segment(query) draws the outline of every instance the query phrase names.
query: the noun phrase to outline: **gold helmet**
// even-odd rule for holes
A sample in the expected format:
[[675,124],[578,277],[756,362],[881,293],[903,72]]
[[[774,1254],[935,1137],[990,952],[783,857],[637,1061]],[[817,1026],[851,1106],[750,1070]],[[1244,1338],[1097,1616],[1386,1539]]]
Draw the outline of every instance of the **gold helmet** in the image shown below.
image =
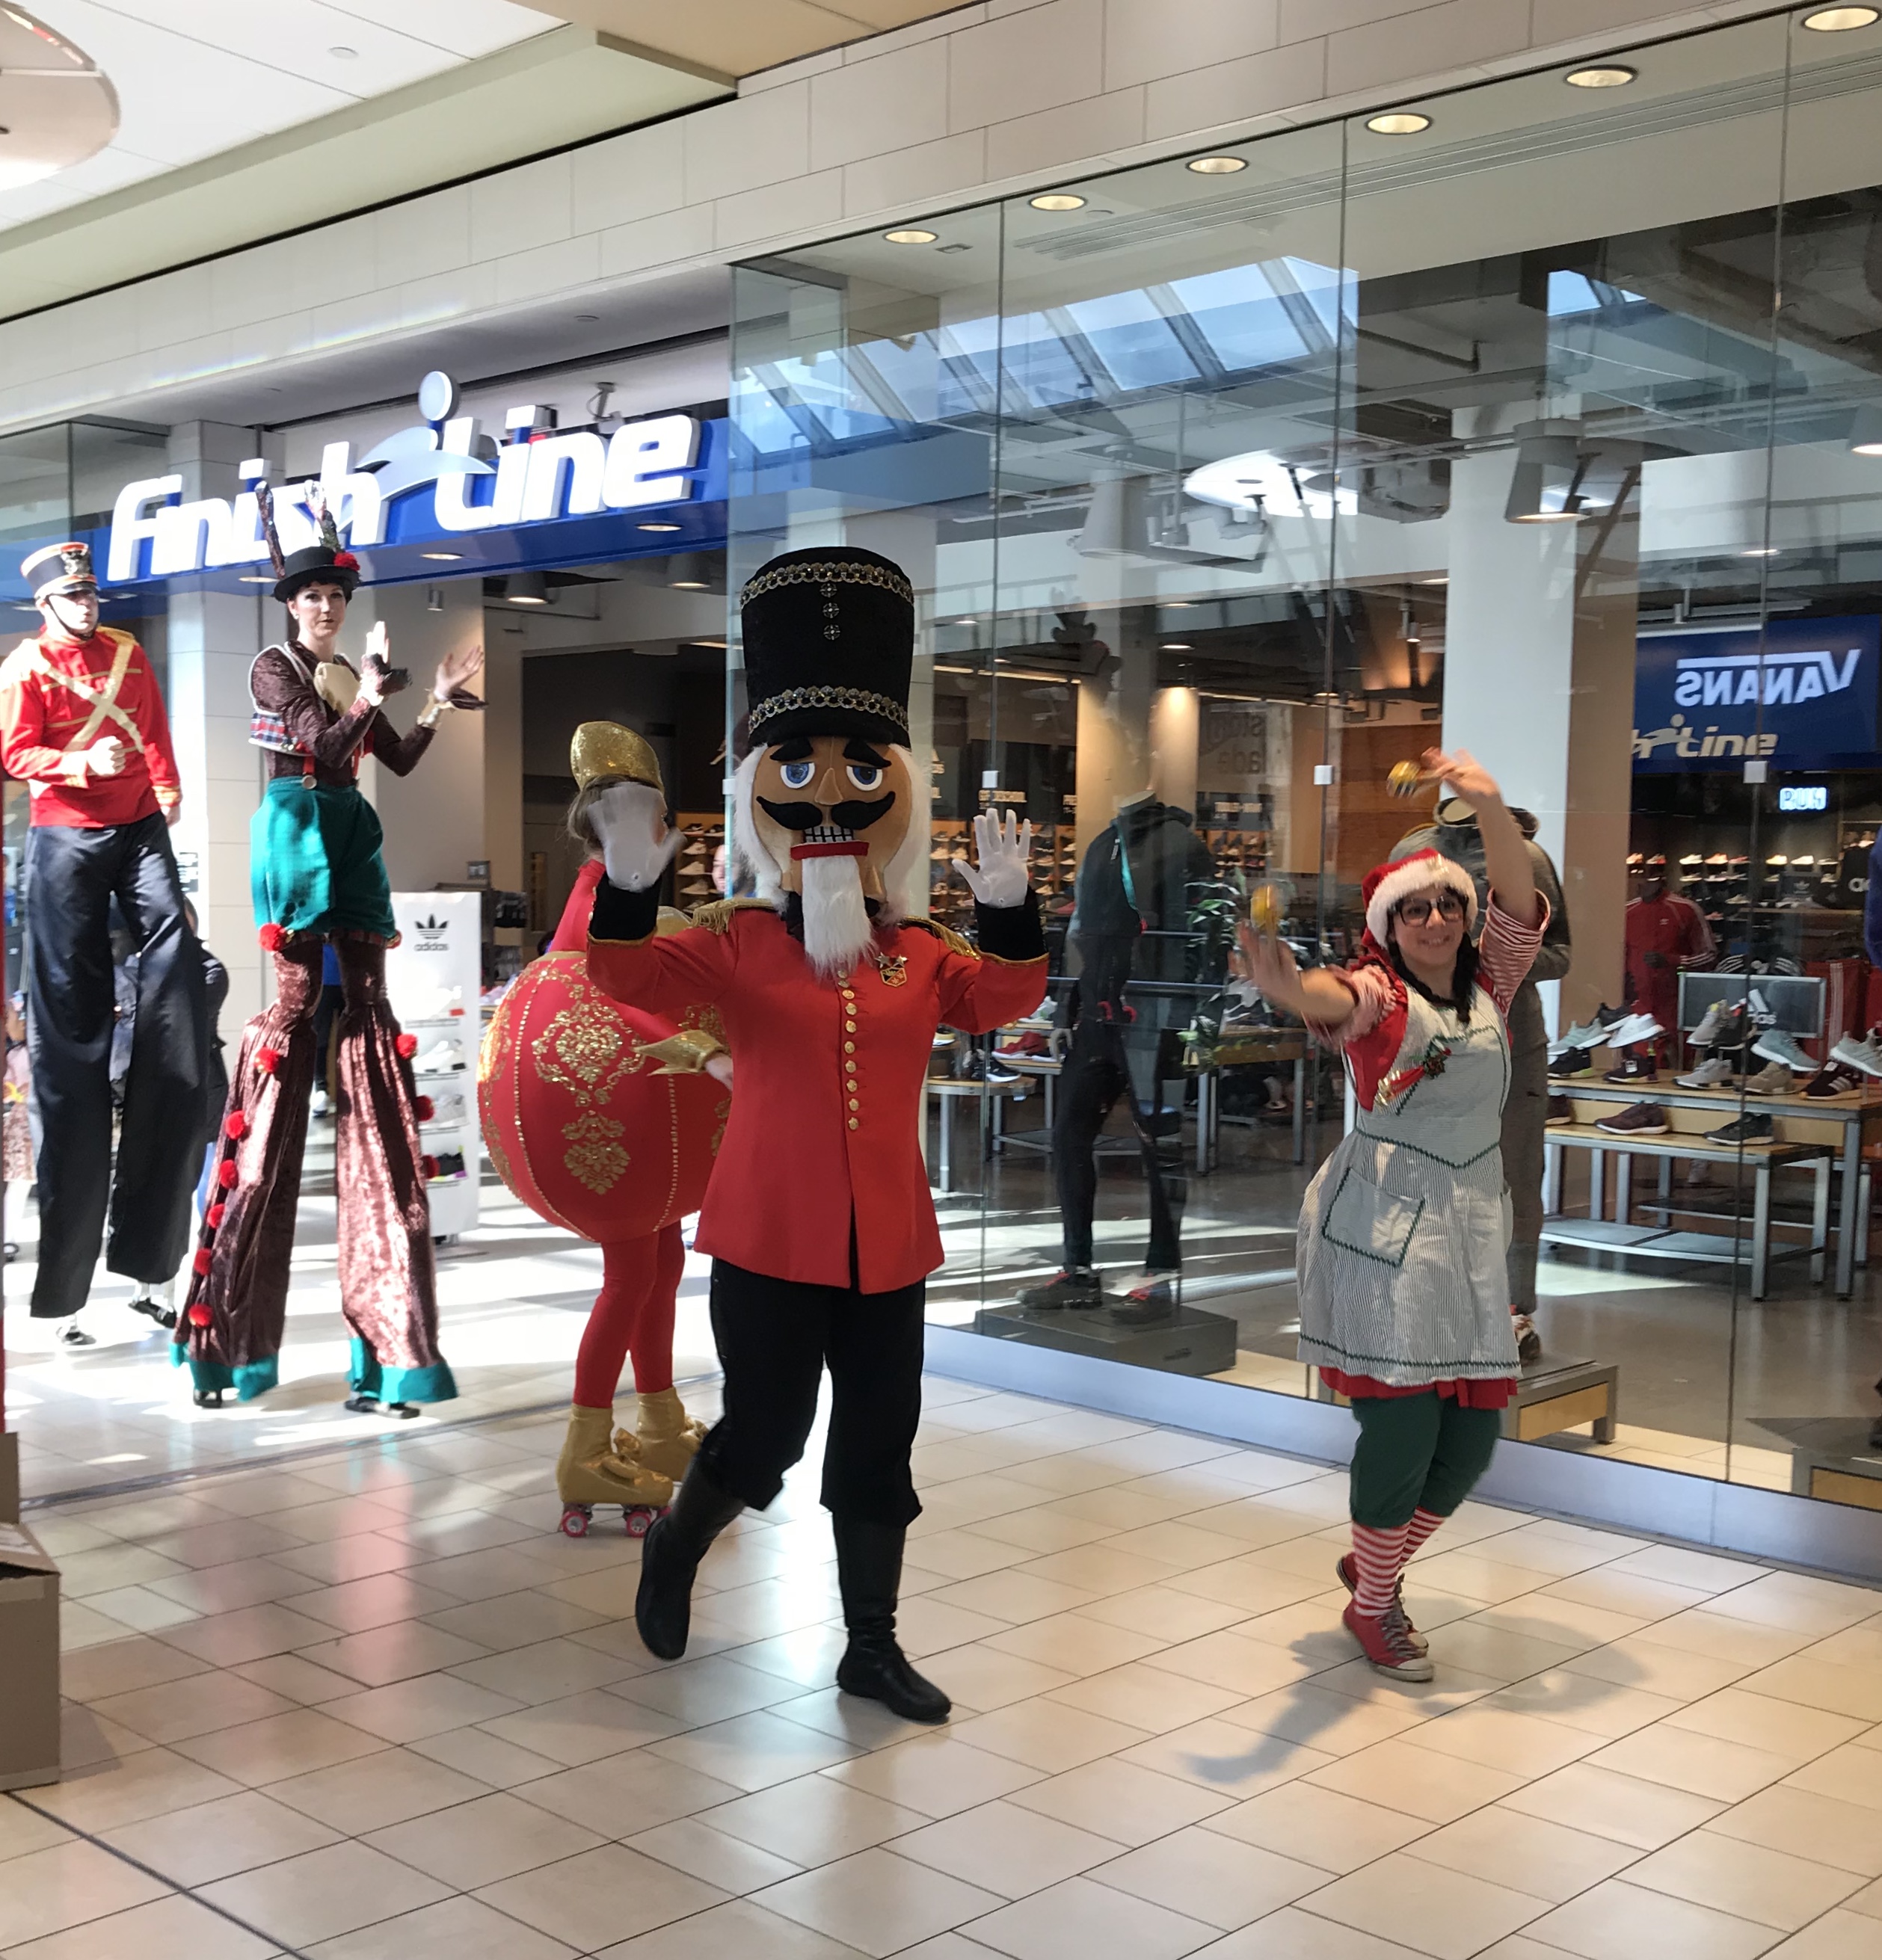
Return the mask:
[[595,721],[580,724],[571,740],[570,768],[578,789],[585,790],[598,780],[624,779],[647,785],[664,794],[664,786],[656,755],[647,741],[635,731],[615,722]]

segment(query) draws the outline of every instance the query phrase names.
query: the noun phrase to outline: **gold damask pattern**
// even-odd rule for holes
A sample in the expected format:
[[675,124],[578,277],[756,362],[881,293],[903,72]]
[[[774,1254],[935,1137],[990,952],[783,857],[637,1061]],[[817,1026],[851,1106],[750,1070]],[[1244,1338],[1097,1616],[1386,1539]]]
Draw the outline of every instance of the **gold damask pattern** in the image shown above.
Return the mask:
[[562,1134],[571,1146],[565,1153],[564,1163],[572,1176],[597,1195],[606,1195],[629,1167],[630,1157],[619,1140],[625,1134],[624,1126],[591,1110],[564,1127]]

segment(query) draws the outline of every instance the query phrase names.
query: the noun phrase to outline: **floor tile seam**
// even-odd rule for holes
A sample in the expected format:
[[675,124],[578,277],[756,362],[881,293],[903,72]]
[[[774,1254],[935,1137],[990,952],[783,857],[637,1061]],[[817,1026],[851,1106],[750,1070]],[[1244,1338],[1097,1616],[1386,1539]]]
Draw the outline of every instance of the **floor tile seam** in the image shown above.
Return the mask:
[[[217,1902],[204,1897],[196,1888],[180,1883],[97,1834],[31,1801],[23,1792],[7,1793],[14,1803],[166,1888],[169,1895],[184,1897],[261,1942],[270,1955],[287,1955],[289,1960],[310,1960],[301,1949],[256,1926]],[[78,1925],[94,1924],[116,1914],[100,1914],[97,1920],[78,1921]]]

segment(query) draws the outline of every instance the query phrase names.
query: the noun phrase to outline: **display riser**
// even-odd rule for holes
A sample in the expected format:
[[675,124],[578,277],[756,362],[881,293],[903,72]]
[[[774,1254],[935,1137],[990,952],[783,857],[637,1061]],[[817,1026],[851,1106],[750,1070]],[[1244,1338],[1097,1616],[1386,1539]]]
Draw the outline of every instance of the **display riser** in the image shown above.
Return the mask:
[[1234,1320],[1188,1306],[1178,1306],[1170,1317],[1149,1326],[1122,1326],[1103,1310],[1036,1312],[1013,1304],[979,1309],[975,1316],[975,1332],[998,1338],[1187,1375],[1208,1376],[1224,1373],[1235,1366],[1237,1329]]

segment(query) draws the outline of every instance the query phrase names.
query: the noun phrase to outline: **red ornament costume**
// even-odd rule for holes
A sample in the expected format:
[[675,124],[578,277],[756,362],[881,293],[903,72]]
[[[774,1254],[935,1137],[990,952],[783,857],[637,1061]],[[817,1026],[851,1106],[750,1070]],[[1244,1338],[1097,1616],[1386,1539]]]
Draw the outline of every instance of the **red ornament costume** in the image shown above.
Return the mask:
[[[556,1473],[567,1532],[582,1535],[595,1503],[622,1505],[634,1532],[670,1499],[705,1433],[689,1419],[673,1385],[672,1350],[677,1293],[685,1265],[680,1220],[699,1209],[730,1105],[725,1086],[705,1068],[724,1046],[712,1032],[619,1004],[591,984],[585,965],[588,920],[602,867],[597,860],[580,873],[549,953],[527,968],[502,998],[486,1037],[479,1065],[479,1099],[484,1134],[495,1166],[512,1193],[541,1216],[602,1246],[605,1277],[581,1343],[568,1430]],[[635,781],[661,789],[656,759],[641,738],[615,724],[583,724],[572,748],[572,771],[584,794],[609,781]],[[613,1404],[630,1350],[638,1406],[634,1429],[616,1433]],[[662,914],[663,931],[684,926],[680,914]],[[695,1008],[683,1018],[695,1023],[711,1018]]]

